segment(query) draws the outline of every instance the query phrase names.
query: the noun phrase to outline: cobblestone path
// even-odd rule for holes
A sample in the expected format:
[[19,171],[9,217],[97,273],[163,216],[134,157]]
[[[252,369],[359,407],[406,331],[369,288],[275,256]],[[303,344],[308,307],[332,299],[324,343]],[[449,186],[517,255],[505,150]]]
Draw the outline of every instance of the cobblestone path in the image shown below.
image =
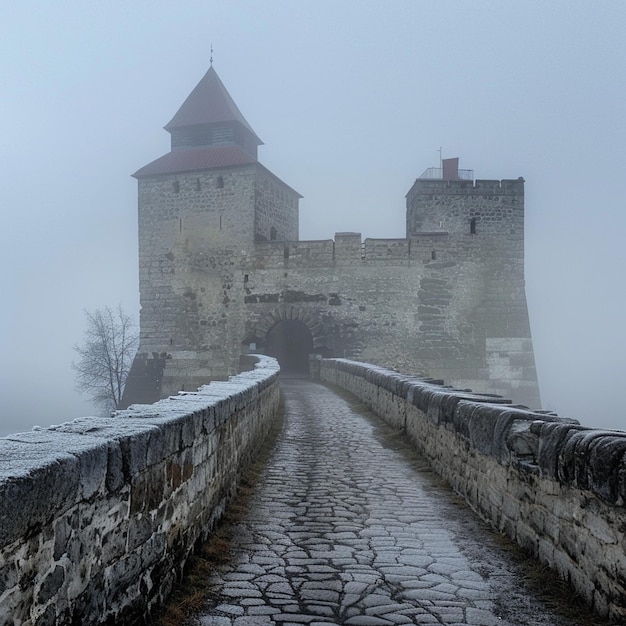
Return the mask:
[[242,521],[233,528],[232,560],[212,574],[209,604],[196,623],[206,626],[322,625],[335,624],[370,626],[402,624],[525,625],[573,626],[580,623],[548,610],[539,597],[533,597],[522,583],[519,568],[480,521],[454,496],[414,453],[386,428],[358,410],[358,405],[313,382],[292,380],[282,382],[287,414],[284,428]]

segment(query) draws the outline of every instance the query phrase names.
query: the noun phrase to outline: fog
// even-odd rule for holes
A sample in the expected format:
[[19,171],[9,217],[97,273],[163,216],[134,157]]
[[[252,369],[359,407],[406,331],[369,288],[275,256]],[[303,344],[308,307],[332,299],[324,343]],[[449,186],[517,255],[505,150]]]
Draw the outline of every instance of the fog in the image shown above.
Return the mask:
[[440,146],[444,157],[461,157],[460,167],[474,169],[477,178],[526,178],[526,285],[543,406],[595,427],[626,428],[623,403],[625,328],[626,215],[623,184],[626,161],[626,80],[626,4],[616,1],[434,2],[300,1],[222,1],[77,3],[40,1],[0,4],[0,110],[4,136],[0,151],[2,300],[0,311],[3,353],[0,375],[0,435],[95,413],[87,398],[76,394],[70,362],[84,329],[83,309],[118,304],[138,316],[136,182],[129,174],[169,150],[169,135],[162,129],[208,68],[212,42],[215,68],[241,110],[264,143],[259,160],[301,194],[301,239],[330,238],[337,231],[359,231],[373,237],[404,237],[405,194],[424,168],[438,165]]

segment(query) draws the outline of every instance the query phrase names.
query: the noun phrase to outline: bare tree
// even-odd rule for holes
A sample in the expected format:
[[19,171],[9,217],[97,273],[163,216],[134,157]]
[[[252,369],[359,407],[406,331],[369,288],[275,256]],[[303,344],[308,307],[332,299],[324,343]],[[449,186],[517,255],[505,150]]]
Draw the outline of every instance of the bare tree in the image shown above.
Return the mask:
[[120,402],[138,342],[138,334],[133,320],[119,305],[115,311],[107,306],[92,312],[85,310],[87,326],[83,343],[73,348],[80,357],[78,361],[71,364],[76,373],[77,390],[90,394],[94,403],[108,410],[116,409]]

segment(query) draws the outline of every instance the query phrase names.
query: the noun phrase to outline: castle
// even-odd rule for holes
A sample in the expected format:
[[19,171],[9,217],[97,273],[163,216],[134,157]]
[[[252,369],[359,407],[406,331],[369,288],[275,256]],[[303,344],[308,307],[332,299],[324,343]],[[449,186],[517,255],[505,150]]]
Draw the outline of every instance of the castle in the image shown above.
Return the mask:
[[416,180],[406,196],[406,238],[364,240],[359,233],[343,232],[328,240],[300,241],[298,223],[299,194],[257,161],[257,147],[262,144],[211,67],[165,128],[171,135],[171,151],[137,171],[138,193],[140,312],[140,345],[127,383],[124,404],[152,401],[235,373],[242,353],[261,352],[278,357],[283,373],[308,373],[310,355],[347,357],[413,373],[421,372],[457,387],[500,394],[536,409],[540,404],[524,287],[524,180],[473,180],[473,173],[458,169],[458,159],[444,159],[442,168],[428,170]]

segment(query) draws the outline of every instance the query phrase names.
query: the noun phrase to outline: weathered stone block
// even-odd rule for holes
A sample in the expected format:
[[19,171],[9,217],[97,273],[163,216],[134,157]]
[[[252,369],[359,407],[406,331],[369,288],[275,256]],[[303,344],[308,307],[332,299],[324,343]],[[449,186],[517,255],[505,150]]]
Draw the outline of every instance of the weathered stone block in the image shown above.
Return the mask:
[[[54,515],[61,513],[75,503],[79,492],[80,464],[76,456],[65,453],[59,453],[55,450],[49,451],[45,445],[35,448],[31,445],[0,440],[0,457],[3,466],[0,472],[0,546],[6,545],[23,536],[28,536]],[[17,501],[21,506],[14,506]]]
[[540,538],[539,540],[537,554],[538,557],[541,562],[551,567],[554,567],[554,544],[549,539]]
[[39,584],[36,593],[36,601],[41,604],[44,605],[59,592],[65,581],[65,569],[60,565],[56,565],[52,570],[45,574]]
[[520,508],[519,501],[512,497],[508,494],[504,492],[502,499],[502,512],[505,516],[511,520],[515,521],[519,518],[520,512]]

